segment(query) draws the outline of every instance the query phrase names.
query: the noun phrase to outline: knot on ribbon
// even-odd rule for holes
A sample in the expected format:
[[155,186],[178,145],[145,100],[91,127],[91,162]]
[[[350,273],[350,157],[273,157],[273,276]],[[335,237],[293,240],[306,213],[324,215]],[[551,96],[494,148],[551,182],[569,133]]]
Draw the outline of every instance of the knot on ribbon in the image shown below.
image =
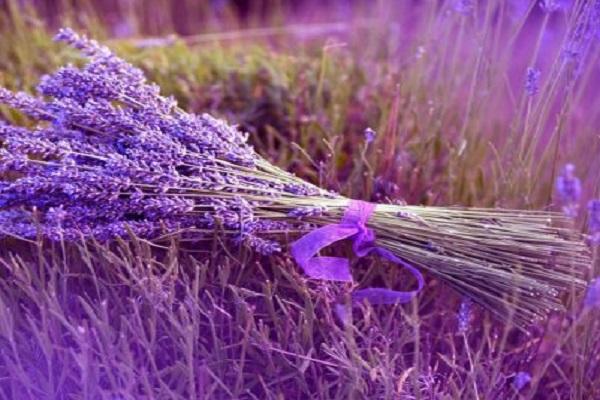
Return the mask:
[[367,222],[375,208],[375,204],[361,201],[352,201],[346,211],[340,225],[355,226],[358,232],[354,235],[353,247],[353,251],[360,257],[367,255],[369,251],[375,247],[375,232],[367,227]]
[[367,299],[374,304],[404,303],[409,301],[424,287],[424,280],[420,272],[409,264],[401,260],[388,250],[375,245],[375,234],[373,230],[367,227],[367,223],[375,208],[375,204],[362,201],[351,200],[340,223],[327,225],[310,232],[292,244],[291,249],[292,256],[310,278],[349,282],[353,281],[347,259],[338,257],[327,257],[315,256],[320,250],[340,240],[353,237],[353,251],[359,257],[363,257],[373,252],[409,270],[417,280],[418,286],[416,290],[404,292],[390,290],[383,288],[369,288],[356,291],[352,294],[353,301],[361,301]]

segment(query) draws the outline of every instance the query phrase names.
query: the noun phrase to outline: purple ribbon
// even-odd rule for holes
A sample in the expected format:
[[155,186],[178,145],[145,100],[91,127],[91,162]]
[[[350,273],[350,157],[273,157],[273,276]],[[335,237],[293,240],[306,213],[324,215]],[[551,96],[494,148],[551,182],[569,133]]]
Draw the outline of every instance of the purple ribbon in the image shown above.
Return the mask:
[[409,270],[418,282],[418,289],[411,291],[398,291],[382,288],[369,288],[356,291],[352,294],[352,300],[358,302],[367,299],[373,304],[382,304],[405,303],[411,301],[424,286],[424,280],[422,274],[415,268],[397,257],[387,249],[375,246],[375,233],[365,225],[375,209],[375,204],[362,201],[352,200],[339,224],[331,224],[317,229],[307,234],[292,244],[291,252],[296,261],[310,278],[349,282],[353,281],[347,259],[338,257],[327,257],[315,256],[320,250],[340,240],[353,237],[353,251],[359,257],[364,257],[370,253],[374,253]]

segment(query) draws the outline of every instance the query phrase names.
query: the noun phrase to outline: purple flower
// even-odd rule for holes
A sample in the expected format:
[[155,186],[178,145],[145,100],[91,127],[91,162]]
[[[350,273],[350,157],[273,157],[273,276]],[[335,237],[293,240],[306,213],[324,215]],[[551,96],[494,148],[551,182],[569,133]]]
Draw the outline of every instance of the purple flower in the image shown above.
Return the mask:
[[366,128],[364,132],[365,140],[367,144],[369,144],[373,142],[376,136],[376,132],[372,129],[370,128]]
[[581,186],[581,181],[575,175],[575,166],[569,163],[565,165],[560,175],[557,177],[555,186],[557,195],[561,205],[563,213],[569,217],[574,218],[577,216],[580,198],[582,189]]
[[600,308],[600,276],[589,282],[588,287],[584,301],[584,309],[589,309]]
[[122,60],[110,51],[107,47],[99,45],[95,40],[91,40],[84,36],[78,34],[69,28],[62,28],[56,36],[54,40],[64,42],[79,50],[91,60],[81,71],[71,69],[68,74],[64,74],[64,69],[60,70],[53,76],[48,76],[43,79],[40,89],[64,95],[68,92],[81,91],[73,98],[81,100],[96,87],[102,87],[108,89],[99,91],[104,95],[111,97],[118,93],[118,99],[128,102],[132,105],[152,107],[163,112],[169,112],[175,105],[173,98],[166,98],[159,95],[159,89],[157,85],[147,83],[143,71]]
[[313,195],[335,198],[336,194],[324,191],[268,164],[247,143],[248,135],[209,115],[192,115],[180,110],[172,98],[161,96],[158,86],[147,82],[142,71],[119,58],[107,48],[68,29],[62,29],[56,38],[75,47],[88,57],[88,63],[80,67],[70,65],[42,78],[37,88],[41,98],[0,88],[0,102],[26,114],[40,123],[29,129],[0,122],[0,234],[30,238],[40,235],[53,239],[73,240],[86,237],[108,240],[133,234],[146,238],[161,236],[166,232],[181,232],[185,236],[217,228],[262,254],[270,254],[280,250],[279,244],[264,236],[289,230],[307,230],[306,223],[281,221],[286,214],[313,215],[321,211],[315,208],[294,211],[293,201],[281,209],[272,209],[273,200],[284,196],[288,199]]
[[528,67],[527,69],[525,85],[525,90],[528,96],[533,96],[538,93],[539,87],[539,81],[541,74],[541,72],[538,68]]
[[561,5],[559,0],[541,0],[539,4],[541,9],[545,12],[547,13],[551,13],[556,11],[560,9]]
[[464,15],[468,15],[472,13],[474,9],[475,5],[475,0],[454,0],[454,9],[456,12]]
[[302,218],[322,215],[326,211],[326,207],[320,206],[306,206],[302,207],[298,207],[291,210],[287,215],[291,217]]
[[586,296],[584,300],[584,308],[600,308],[600,278],[597,277],[590,282],[587,289]]
[[238,239],[238,241],[244,244],[259,254],[264,255],[271,255],[281,251],[281,247],[278,243],[274,241],[261,238],[252,234],[242,234]]
[[532,379],[531,375],[527,372],[521,371],[514,376],[513,383],[514,390],[521,391]]
[[0,104],[4,104],[10,107],[20,111],[29,116],[35,119],[44,120],[51,120],[55,117],[48,112],[46,103],[42,100],[22,92],[14,93],[0,86]]
[[588,202],[588,230],[590,242],[593,244],[600,244],[600,200],[595,199]]
[[568,84],[573,84],[575,80],[582,72],[582,68],[587,60],[590,50],[599,30],[600,16],[600,8],[597,1],[584,2],[574,19],[563,46],[561,55],[565,66],[570,67],[566,69]]
[[472,304],[473,306],[472,300],[468,298],[464,298],[460,305],[458,316],[458,327],[459,333],[466,333],[469,329],[472,317]]
[[396,197],[400,189],[400,188],[394,181],[390,180],[383,176],[376,176],[374,183],[375,183],[374,188],[375,193],[374,195],[378,198],[385,198],[387,197],[392,198]]

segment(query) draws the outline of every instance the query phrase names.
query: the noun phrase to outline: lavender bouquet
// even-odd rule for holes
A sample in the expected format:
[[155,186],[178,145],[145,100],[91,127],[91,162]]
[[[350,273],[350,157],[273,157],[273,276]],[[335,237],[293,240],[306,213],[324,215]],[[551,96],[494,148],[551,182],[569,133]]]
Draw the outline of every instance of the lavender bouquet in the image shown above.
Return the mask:
[[184,240],[196,241],[216,231],[263,254],[278,252],[288,237],[304,237],[294,244],[291,252],[310,277],[343,281],[351,281],[347,260],[329,257],[313,257],[322,248],[342,238],[353,238],[356,255],[376,254],[408,268],[418,280],[418,288],[408,293],[382,289],[363,289],[353,297],[381,303],[410,300],[424,284],[419,271],[423,269],[503,318],[509,315],[522,324],[544,317],[548,312],[563,308],[558,295],[562,289],[584,287],[583,277],[590,260],[580,237],[563,226],[560,215],[546,212],[491,209],[425,207],[357,202],[315,186],[269,163],[247,144],[247,136],[231,126],[206,114],[194,116],[178,108],[175,100],[160,95],[158,86],[146,82],[143,72],[119,58],[107,48],[66,28],[55,37],[81,51],[90,61],[82,67],[68,65],[41,79],[37,97],[0,88],[0,102],[21,112],[38,122],[34,128],[17,127],[0,121],[0,236],[72,241],[92,238],[103,241],[133,235],[154,241],[177,234]]

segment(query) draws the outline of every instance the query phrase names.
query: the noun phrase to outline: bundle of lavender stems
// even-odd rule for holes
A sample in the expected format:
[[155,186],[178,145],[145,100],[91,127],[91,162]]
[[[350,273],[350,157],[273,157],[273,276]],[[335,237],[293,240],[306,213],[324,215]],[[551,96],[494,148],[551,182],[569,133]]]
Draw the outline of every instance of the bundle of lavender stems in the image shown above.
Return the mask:
[[[37,96],[0,89],[0,102],[26,115],[38,124],[27,128],[0,122],[0,236],[64,241],[93,240],[106,241],[135,235],[155,242],[176,234],[181,240],[198,241],[217,232],[226,235],[232,244],[242,244],[266,255],[281,251],[281,245],[326,226],[341,223],[352,200],[313,185],[267,162],[247,142],[247,136],[228,124],[209,115],[193,115],[180,109],[172,98],[161,96],[156,84],[147,83],[143,72],[116,56],[109,49],[69,29],[62,29],[55,39],[67,43],[89,58],[81,68],[70,64],[41,79]],[[439,279],[501,317],[510,317],[524,324],[563,308],[560,291],[581,288],[589,260],[586,248],[579,235],[569,229],[559,214],[540,211],[376,204],[365,222],[379,250]]]

